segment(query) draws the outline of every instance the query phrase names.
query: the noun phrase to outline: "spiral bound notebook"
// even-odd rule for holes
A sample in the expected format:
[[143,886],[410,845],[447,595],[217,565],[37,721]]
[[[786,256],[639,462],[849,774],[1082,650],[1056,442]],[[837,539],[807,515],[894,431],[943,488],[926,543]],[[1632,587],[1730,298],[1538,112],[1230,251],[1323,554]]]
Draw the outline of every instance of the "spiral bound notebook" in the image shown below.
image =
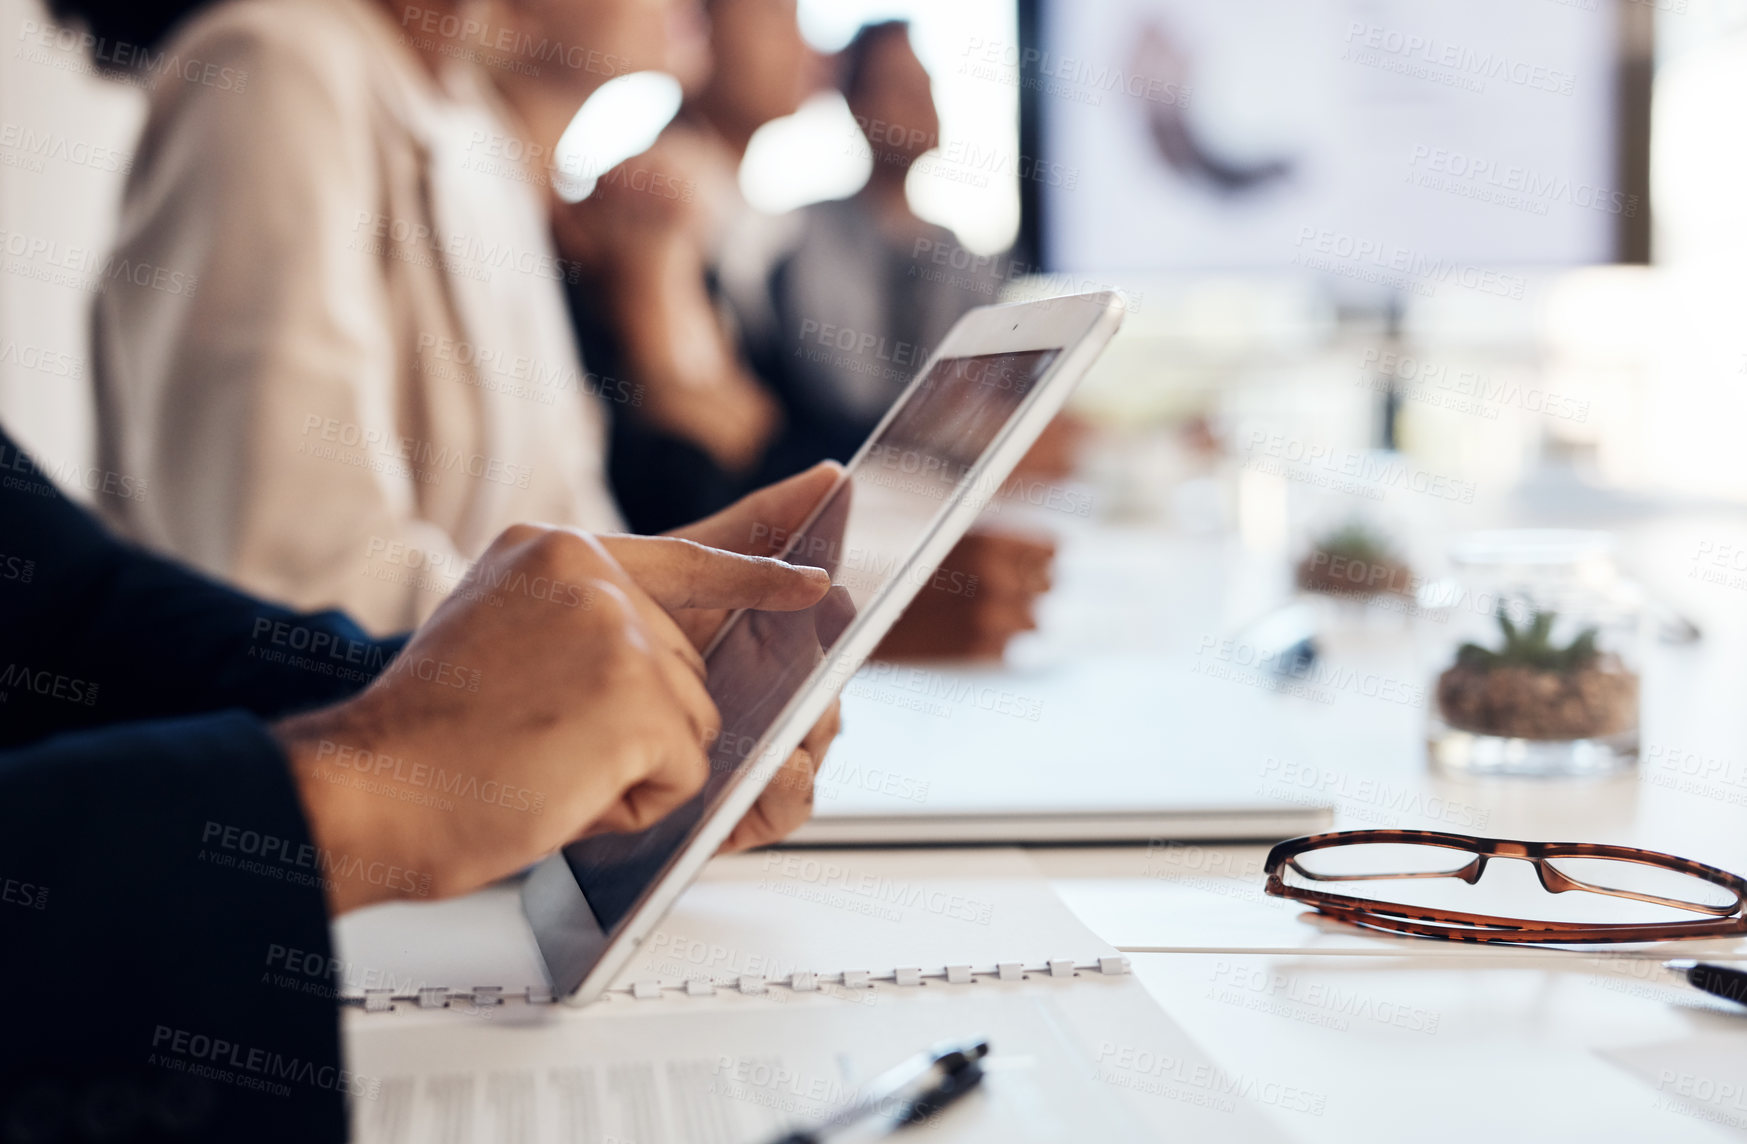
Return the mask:
[[789,851],[737,856],[713,861],[602,999],[581,1009],[550,1003],[542,960],[510,886],[446,904],[376,907],[340,919],[334,970],[352,1004],[344,1022],[354,1138],[362,1144],[417,1144],[427,1140],[670,1141],[676,1144],[759,1144],[840,1108],[869,1077],[935,1042],[982,1035],[993,1046],[982,1091],[905,1137],[917,1144],[1040,1144],[1091,1139],[1116,1144],[1164,1139],[1282,1140],[1253,1076],[1209,1057],[1162,1011],[1120,957],[1073,916],[1021,851],[993,849],[942,853]]
[[[898,986],[967,984],[983,979],[1018,981],[1034,975],[1123,974],[1129,963],[1076,919],[1019,850],[994,849],[952,852],[770,851],[715,860],[648,940],[608,994],[610,1000],[706,996],[722,989],[741,993],[863,989],[878,981]],[[380,906],[349,915],[336,924],[335,975],[345,1000],[372,1013],[406,1007],[496,1006],[513,1000],[537,1005],[552,1000],[544,967],[512,886],[500,886],[450,903]]]

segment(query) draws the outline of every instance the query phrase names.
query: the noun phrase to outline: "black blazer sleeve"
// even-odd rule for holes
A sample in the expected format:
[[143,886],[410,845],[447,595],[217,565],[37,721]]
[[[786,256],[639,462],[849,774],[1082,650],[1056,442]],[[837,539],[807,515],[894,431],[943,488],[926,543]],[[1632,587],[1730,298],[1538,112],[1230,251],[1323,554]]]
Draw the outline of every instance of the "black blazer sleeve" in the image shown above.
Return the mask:
[[0,964],[8,988],[7,1031],[0,1039],[0,1122],[24,1140],[338,1141],[346,1136],[345,1098],[373,1099],[376,1085],[343,1070],[322,874],[337,859],[313,847],[282,754],[259,719],[241,712],[127,725],[63,736],[0,756]]
[[122,543],[69,502],[0,433],[0,977],[8,986],[7,1030],[0,1038],[0,1140],[340,1140],[346,1135],[344,1098],[372,1099],[376,1085],[342,1069],[323,876],[352,856],[324,854],[314,846],[285,761],[264,720],[346,697],[379,671],[400,645],[372,641],[339,615],[303,616],[247,597]]
[[271,718],[342,699],[376,676],[398,650],[402,641],[374,641],[339,613],[306,615],[264,603],[119,541],[88,513],[66,500],[4,434],[0,432],[0,748],[33,742],[49,734],[137,720],[237,708]]

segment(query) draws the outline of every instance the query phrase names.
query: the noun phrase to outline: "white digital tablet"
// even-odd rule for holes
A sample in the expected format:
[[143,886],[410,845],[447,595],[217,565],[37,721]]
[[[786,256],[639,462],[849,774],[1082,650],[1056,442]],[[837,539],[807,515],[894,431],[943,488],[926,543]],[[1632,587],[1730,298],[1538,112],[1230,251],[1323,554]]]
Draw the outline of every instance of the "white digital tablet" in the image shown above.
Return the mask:
[[700,794],[659,823],[640,833],[597,836],[572,844],[531,871],[521,897],[557,996],[579,1005],[599,996],[739,822],[797,746],[997,492],[1116,331],[1124,310],[1116,294],[1099,293],[977,309],[958,322],[847,467],[845,476],[783,547],[784,560],[829,570],[834,588],[817,606],[793,613],[742,611],[729,619],[705,653],[708,689],[718,708],[723,728],[711,751],[709,778]]

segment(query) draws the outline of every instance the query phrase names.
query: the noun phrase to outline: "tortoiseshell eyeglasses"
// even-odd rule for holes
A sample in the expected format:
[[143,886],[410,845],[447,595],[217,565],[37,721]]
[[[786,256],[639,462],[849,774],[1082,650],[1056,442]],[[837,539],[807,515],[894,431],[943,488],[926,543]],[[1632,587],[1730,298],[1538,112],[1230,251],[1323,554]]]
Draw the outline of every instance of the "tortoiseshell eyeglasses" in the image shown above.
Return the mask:
[[[1275,845],[1266,859],[1267,894],[1304,902],[1323,915],[1361,927],[1397,934],[1467,942],[1534,943],[1641,942],[1747,934],[1747,880],[1709,865],[1650,850],[1606,844],[1520,842],[1422,830],[1353,830],[1301,837]],[[1535,892],[1524,877],[1496,888],[1511,914],[1471,912],[1477,887],[1493,858],[1529,862],[1542,892]],[[1571,899],[1552,897],[1574,893],[1585,896]]]

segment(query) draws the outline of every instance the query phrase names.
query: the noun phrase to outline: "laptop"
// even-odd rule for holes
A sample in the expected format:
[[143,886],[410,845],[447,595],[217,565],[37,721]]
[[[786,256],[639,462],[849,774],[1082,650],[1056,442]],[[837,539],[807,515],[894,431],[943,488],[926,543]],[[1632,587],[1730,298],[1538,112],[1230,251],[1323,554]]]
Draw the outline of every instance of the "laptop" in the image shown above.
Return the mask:
[[1290,761],[1301,758],[1277,697],[1194,674],[1189,665],[1169,658],[1129,657],[1014,671],[877,662],[866,665],[843,691],[843,730],[818,773],[814,816],[784,843],[804,847],[1011,844],[1113,844],[1183,841],[1273,842],[1330,828],[1334,815],[1312,773]]

